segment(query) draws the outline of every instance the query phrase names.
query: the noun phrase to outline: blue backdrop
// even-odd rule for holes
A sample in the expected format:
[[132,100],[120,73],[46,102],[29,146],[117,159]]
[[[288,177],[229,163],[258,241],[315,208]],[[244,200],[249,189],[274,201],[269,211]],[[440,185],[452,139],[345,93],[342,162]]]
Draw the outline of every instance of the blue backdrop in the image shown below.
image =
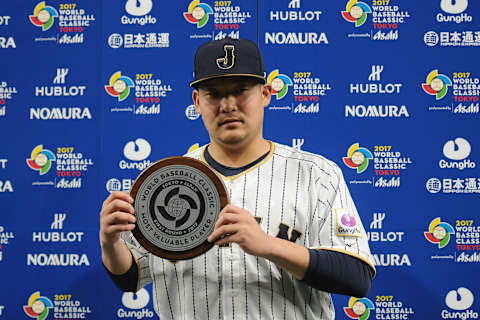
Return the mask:
[[[478,61],[480,41],[480,2],[472,0],[401,1],[397,0],[341,1],[289,0],[267,1],[179,1],[123,0],[51,2],[24,1],[0,3],[0,272],[4,275],[0,288],[0,319],[150,319],[155,317],[149,287],[135,295],[123,295],[111,282],[102,267],[98,241],[99,213],[102,201],[113,190],[128,191],[134,179],[146,165],[163,157],[184,154],[191,148],[208,142],[208,135],[191,105],[191,87],[194,49],[203,42],[228,36],[255,40],[263,53],[269,81],[275,89],[270,106],[265,108],[265,138],[323,155],[337,163],[342,169],[367,232],[378,273],[368,297],[361,299],[368,311],[359,315],[351,309],[357,298],[334,295],[337,319],[477,319],[480,312],[480,283],[475,275],[480,263],[479,175],[480,143],[475,125],[479,120],[480,70]],[[145,152],[139,154],[123,149],[132,140]],[[38,300],[49,306],[46,313],[38,313]]]

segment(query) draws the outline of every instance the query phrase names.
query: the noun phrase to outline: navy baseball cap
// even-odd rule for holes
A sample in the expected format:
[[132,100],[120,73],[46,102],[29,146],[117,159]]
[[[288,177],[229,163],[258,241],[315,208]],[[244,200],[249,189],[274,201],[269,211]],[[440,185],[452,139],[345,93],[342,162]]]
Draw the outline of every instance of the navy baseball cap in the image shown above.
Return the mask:
[[265,78],[266,76],[263,58],[257,45],[252,41],[245,39],[233,39],[229,37],[220,40],[214,40],[203,44],[196,50],[194,61],[194,79],[189,85],[193,87],[206,80],[223,77],[232,76],[241,76],[257,78],[264,83],[266,82]]

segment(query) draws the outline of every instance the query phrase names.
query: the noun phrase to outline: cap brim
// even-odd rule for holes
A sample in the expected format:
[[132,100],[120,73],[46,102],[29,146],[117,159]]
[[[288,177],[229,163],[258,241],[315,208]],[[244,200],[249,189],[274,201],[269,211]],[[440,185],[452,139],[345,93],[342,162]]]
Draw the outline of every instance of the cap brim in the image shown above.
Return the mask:
[[242,77],[251,77],[263,80],[264,84],[266,81],[265,77],[259,75],[249,74],[224,74],[222,75],[216,75],[202,78],[194,81],[190,83],[191,88],[192,87],[195,85],[207,80],[225,77],[239,76]]

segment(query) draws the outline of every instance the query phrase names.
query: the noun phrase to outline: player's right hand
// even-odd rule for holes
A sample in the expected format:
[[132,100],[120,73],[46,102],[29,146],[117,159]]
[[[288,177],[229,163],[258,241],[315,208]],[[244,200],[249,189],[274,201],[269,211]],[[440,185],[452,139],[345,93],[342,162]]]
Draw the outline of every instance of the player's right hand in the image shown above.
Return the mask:
[[102,246],[111,246],[120,241],[120,233],[124,231],[130,231],[134,229],[136,219],[134,215],[133,200],[128,193],[118,191],[114,191],[107,197],[103,203],[101,212],[100,213],[100,243]]

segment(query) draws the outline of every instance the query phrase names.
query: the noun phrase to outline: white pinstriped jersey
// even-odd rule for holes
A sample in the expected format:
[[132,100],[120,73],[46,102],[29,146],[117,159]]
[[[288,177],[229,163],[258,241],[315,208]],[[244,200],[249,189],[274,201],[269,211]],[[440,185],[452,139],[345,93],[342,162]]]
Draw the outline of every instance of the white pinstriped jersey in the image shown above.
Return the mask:
[[[229,319],[335,319],[333,304],[329,293],[314,289],[293,277],[266,259],[248,255],[236,244],[221,248],[215,246],[205,254],[190,260],[173,263],[149,253],[139,245],[130,233],[121,235],[136,257],[140,272],[139,288],[153,281],[153,291],[154,307],[161,320],[174,319]],[[229,193],[230,202],[249,211],[255,216],[261,218],[261,228],[269,234],[281,236],[309,248],[319,248],[338,251],[354,256],[366,262],[374,269],[365,232],[340,170],[336,164],[318,155],[296,150],[273,142],[270,152],[265,159],[245,172],[234,177],[222,177]],[[204,161],[204,146],[186,155]]]

